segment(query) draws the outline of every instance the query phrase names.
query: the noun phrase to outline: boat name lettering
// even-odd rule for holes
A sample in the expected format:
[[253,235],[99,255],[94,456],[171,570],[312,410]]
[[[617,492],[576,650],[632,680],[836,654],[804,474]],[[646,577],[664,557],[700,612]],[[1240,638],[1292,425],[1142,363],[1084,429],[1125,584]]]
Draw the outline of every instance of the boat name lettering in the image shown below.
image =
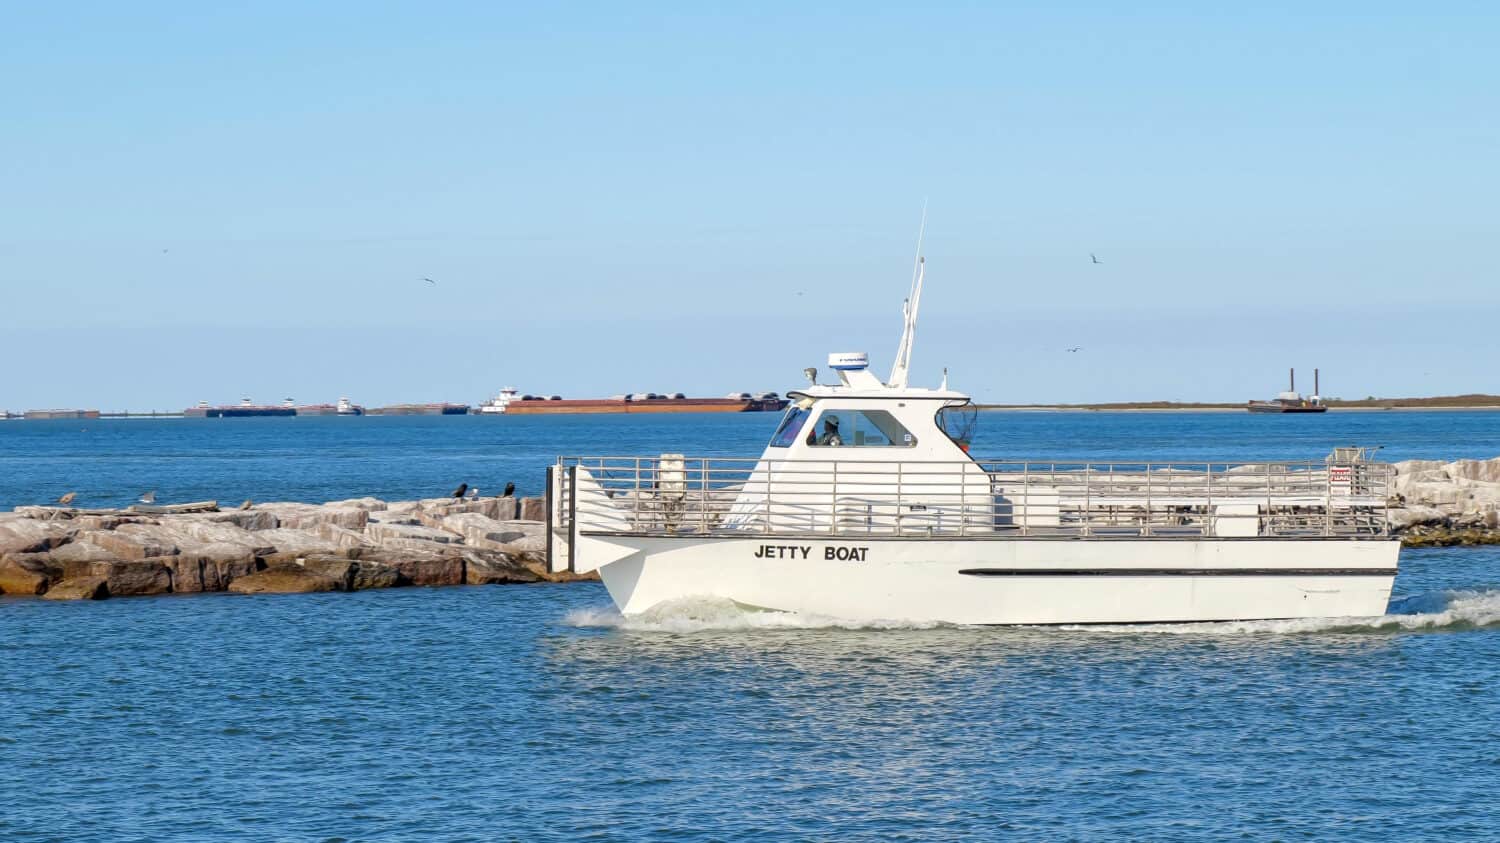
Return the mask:
[[852,561],[865,561],[869,547],[852,547],[830,546],[825,548],[825,560]]
[[759,545],[754,554],[754,558],[773,558],[777,559],[786,558],[794,559],[798,558],[806,559],[810,556],[811,546],[773,545]]

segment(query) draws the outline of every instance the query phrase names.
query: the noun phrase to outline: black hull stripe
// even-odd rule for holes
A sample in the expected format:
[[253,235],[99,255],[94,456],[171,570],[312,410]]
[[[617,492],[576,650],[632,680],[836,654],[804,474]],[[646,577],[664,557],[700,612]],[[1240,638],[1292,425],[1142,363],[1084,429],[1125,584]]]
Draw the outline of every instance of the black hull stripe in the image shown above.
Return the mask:
[[1205,577],[1219,576],[1240,577],[1280,577],[1297,576],[1301,577],[1354,576],[1396,576],[1397,570],[1393,568],[1356,568],[1350,569],[1304,568],[1220,569],[1128,568],[1106,569],[1026,569],[1004,568],[972,568],[959,570],[960,575],[983,577],[1147,577],[1180,576]]

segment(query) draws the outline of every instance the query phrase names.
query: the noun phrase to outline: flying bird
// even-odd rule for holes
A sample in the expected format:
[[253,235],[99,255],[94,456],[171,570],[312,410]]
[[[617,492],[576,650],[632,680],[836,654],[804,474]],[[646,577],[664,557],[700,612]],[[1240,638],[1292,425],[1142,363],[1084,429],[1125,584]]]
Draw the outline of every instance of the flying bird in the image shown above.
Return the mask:
[[503,491],[502,497],[513,497],[515,490],[515,484],[512,482],[508,482]]
[[436,286],[436,281],[428,277],[424,277],[420,279],[425,281],[430,285]]
[[1102,261],[1099,260],[1095,254],[1091,252],[1090,254],[1091,262],[1094,264],[1102,264]]
[[451,497],[458,499],[462,499],[468,491],[468,483],[462,483],[451,493]]
[[151,490],[140,495],[139,500],[140,503],[151,504],[155,502],[156,496],[155,490]]
[[1081,350],[1081,345],[1076,347],[1070,347],[1065,350],[1070,353],[1075,353]]
[[59,498],[58,503],[65,505],[72,504],[78,493],[70,491]]

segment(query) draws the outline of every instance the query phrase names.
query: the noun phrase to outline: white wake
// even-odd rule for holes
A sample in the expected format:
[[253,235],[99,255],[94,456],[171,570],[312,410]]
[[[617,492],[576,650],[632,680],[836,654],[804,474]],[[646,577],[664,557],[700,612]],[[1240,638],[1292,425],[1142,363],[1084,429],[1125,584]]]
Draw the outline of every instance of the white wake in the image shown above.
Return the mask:
[[[1142,633],[1189,635],[1298,634],[1341,631],[1354,632],[1460,630],[1500,626],[1500,589],[1438,591],[1397,600],[1386,615],[1367,617],[1339,617],[1281,620],[1146,624],[1066,625],[1047,627],[1025,627],[1030,630]],[[728,600],[704,597],[665,602],[640,615],[623,616],[612,607],[574,610],[563,621],[573,627],[615,629],[634,632],[681,633],[771,630],[915,630],[964,627],[950,624],[896,620],[856,621],[820,615],[750,609]]]

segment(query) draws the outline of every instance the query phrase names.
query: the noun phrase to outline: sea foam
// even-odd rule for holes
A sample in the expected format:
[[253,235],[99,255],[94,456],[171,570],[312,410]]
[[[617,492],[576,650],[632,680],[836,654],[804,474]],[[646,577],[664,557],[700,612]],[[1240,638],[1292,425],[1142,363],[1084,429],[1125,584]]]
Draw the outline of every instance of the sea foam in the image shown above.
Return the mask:
[[[1023,627],[1030,630],[1141,633],[1192,635],[1298,634],[1336,632],[1391,632],[1437,630],[1461,630],[1500,626],[1500,589],[1468,589],[1431,592],[1398,600],[1392,604],[1390,613],[1379,616],[1187,623],[1062,625],[1046,627]],[[895,630],[963,628],[953,624],[891,620],[857,621],[822,615],[751,609],[722,598],[698,597],[666,602],[638,615],[625,616],[609,606],[575,610],[566,615],[563,622],[573,627],[615,629],[632,632],[685,633],[800,629]]]

